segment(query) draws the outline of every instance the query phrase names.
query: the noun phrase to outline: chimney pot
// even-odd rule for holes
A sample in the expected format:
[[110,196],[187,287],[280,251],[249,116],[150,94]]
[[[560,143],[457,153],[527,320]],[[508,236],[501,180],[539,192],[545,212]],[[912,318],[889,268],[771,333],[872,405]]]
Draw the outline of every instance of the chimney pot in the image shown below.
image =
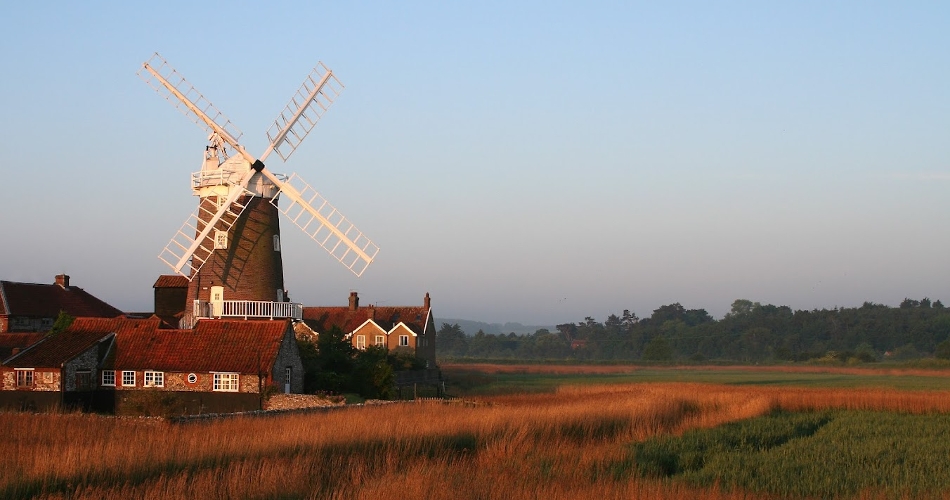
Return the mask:
[[60,286],[64,288],[69,288],[69,283],[70,277],[65,274],[60,274],[55,276],[55,284]]
[[428,292],[426,292],[424,299],[424,308],[426,309],[430,309],[431,307],[431,303],[430,296]]

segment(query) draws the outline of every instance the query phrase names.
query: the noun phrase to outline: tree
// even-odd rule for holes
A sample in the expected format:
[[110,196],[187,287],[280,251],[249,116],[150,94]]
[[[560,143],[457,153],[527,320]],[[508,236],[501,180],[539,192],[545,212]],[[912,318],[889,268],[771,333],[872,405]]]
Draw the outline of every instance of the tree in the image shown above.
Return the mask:
[[726,317],[743,317],[751,314],[754,308],[759,306],[761,304],[745,299],[737,299],[732,303],[730,312],[726,314]]
[[52,336],[57,334],[67,329],[71,325],[75,318],[64,311],[62,309],[59,313],[50,330],[47,334],[48,336]]
[[669,344],[665,338],[661,336],[656,336],[645,346],[642,358],[649,361],[667,361],[672,359],[672,350]]
[[335,326],[319,335],[316,344],[316,353],[312,363],[312,368],[315,372],[311,377],[313,385],[313,390],[321,390],[339,393],[353,389],[354,358],[357,351],[352,345],[339,327]]
[[453,324],[443,323],[441,327],[436,334],[436,347],[439,354],[455,356],[463,356],[467,353],[468,345],[468,338],[457,323]]
[[950,339],[945,340],[937,345],[935,354],[936,358],[941,359],[950,359]]
[[906,298],[900,303],[900,309],[907,309],[916,308],[920,306],[920,301],[915,300]]
[[362,397],[370,399],[391,399],[395,394],[395,377],[393,367],[389,361],[390,355],[385,347],[377,346],[371,346],[366,349],[357,353],[354,363],[353,387]]

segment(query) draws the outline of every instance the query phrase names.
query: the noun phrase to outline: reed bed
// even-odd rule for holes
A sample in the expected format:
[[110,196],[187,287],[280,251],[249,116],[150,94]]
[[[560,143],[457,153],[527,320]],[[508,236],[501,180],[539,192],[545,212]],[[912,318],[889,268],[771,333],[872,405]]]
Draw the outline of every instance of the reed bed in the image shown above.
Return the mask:
[[[471,403],[408,403],[350,408],[327,412],[266,417],[243,417],[176,425],[160,419],[131,419],[72,414],[66,415],[0,414],[0,425],[8,432],[0,447],[0,498],[124,498],[376,498],[385,497],[509,499],[532,498],[679,498],[758,499],[770,496],[642,477],[631,466],[630,445],[661,434],[679,435],[690,429],[705,428],[767,414],[779,408],[792,411],[849,408],[924,414],[950,411],[950,392],[901,392],[889,390],[798,389],[677,383],[564,386],[552,393],[498,396]],[[874,498],[875,491],[865,491],[862,498]]]

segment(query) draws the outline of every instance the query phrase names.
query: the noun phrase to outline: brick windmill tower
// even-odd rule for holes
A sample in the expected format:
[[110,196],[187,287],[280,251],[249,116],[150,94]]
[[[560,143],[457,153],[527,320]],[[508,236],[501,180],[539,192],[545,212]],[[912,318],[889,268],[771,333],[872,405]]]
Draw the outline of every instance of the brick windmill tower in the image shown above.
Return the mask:
[[275,150],[285,162],[344,88],[323,63],[318,64],[267,132],[270,144],[259,158],[251,156],[239,142],[242,134],[234,125],[157,53],[139,70],[139,75],[157,91],[207,132],[209,142],[205,149],[201,170],[192,174],[191,189],[199,199],[198,208],[185,222],[158,257],[189,281],[182,327],[190,327],[200,318],[234,317],[253,318],[302,318],[302,305],[289,302],[284,286],[279,221],[279,212],[284,214],[353,273],[360,276],[375,258],[379,248],[332,206],[321,195],[295,174],[287,176],[270,172],[264,165],[265,159]]

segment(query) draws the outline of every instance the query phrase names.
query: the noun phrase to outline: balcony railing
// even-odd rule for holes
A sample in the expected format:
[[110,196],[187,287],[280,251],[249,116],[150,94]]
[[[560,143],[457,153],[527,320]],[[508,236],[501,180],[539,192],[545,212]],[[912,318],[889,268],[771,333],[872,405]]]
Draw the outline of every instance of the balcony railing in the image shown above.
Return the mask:
[[206,302],[194,300],[194,316],[196,320],[202,318],[231,318],[254,319],[279,319],[288,318],[296,320],[302,319],[303,307],[301,303],[260,301],[227,300],[218,302]]

